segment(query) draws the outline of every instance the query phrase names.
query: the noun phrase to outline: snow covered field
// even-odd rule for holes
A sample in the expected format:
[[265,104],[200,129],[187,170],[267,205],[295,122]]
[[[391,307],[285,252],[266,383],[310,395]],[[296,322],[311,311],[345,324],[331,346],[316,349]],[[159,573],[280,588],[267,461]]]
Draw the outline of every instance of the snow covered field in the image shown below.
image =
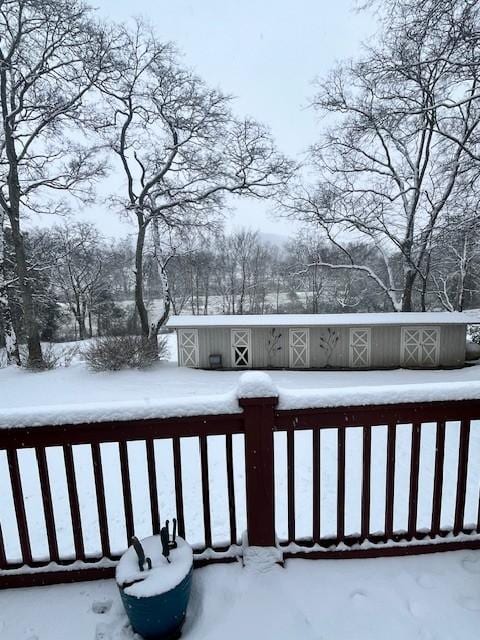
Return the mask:
[[[287,560],[286,568],[274,567],[263,573],[238,565],[216,565],[194,571],[192,594],[182,640],[380,640],[476,640],[480,626],[480,552],[458,551],[425,556],[360,560]],[[4,640],[101,640],[137,640],[128,624],[115,583],[111,580],[0,592],[0,637]]]
[[[79,355],[70,367],[37,373],[10,368],[0,369],[0,427],[104,420],[137,418],[167,415],[187,415],[213,413],[231,413],[239,410],[234,393],[241,375],[239,371],[218,371],[196,370],[176,366],[176,335],[170,334],[168,338],[170,356],[168,361],[159,363],[150,369],[99,373],[90,372]],[[299,371],[285,370],[269,371],[270,376],[281,392],[281,408],[366,404],[370,403],[472,398],[480,398],[480,364],[454,370],[322,371]]]

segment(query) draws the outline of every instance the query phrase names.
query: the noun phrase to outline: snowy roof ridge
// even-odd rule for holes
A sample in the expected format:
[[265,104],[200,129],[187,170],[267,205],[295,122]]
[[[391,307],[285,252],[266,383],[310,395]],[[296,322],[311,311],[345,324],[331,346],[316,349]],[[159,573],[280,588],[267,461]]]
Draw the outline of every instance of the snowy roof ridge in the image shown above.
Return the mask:
[[480,311],[476,310],[471,312],[396,312],[374,313],[343,313],[321,314],[275,314],[253,315],[223,315],[219,314],[205,315],[183,315],[171,316],[166,325],[171,328],[222,327],[248,327],[257,326],[268,327],[291,326],[344,326],[389,325],[393,326],[404,325],[454,325],[480,324]]

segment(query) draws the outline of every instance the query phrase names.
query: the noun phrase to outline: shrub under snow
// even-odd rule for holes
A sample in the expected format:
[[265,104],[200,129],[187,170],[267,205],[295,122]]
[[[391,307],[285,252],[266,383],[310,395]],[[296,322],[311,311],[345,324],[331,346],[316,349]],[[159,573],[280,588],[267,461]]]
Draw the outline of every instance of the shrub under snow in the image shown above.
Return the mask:
[[116,336],[99,338],[90,344],[84,352],[84,358],[90,368],[95,371],[114,371],[129,368],[146,368],[150,366],[159,359],[165,358],[167,354],[167,343],[166,338],[160,337],[158,341],[158,350],[152,349],[152,345],[149,341],[142,337],[136,336]]

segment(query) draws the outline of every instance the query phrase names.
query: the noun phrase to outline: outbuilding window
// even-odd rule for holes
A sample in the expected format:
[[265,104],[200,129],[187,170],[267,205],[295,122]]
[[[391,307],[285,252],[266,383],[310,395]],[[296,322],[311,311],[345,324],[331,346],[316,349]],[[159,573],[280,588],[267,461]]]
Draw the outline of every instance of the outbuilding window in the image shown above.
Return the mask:
[[401,361],[403,366],[438,366],[439,360],[440,338],[440,331],[439,327],[402,327],[401,332]]
[[231,329],[231,336],[232,360],[232,367],[247,368],[251,366],[251,334],[250,329]]
[[292,368],[308,368],[310,364],[309,332],[309,328],[289,328],[289,366]]
[[369,367],[371,363],[371,328],[351,328],[350,331],[349,356],[349,363],[351,368],[358,368]]
[[198,329],[178,329],[179,352],[180,366],[199,367],[198,331]]

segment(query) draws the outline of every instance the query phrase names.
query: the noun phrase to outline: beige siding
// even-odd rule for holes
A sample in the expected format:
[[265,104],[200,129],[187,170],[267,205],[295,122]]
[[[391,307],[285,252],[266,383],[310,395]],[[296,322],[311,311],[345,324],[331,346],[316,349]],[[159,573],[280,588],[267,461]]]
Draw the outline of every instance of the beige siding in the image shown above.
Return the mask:
[[[251,367],[256,368],[289,368],[289,327],[275,328],[275,333],[280,336],[278,344],[282,348],[269,353],[268,342],[272,335],[272,327],[252,327],[251,332]],[[350,326],[335,327],[331,328],[331,335],[337,335],[338,339],[331,353],[328,363],[326,350],[321,347],[321,336],[328,340],[328,327],[310,327],[310,368],[322,368],[328,365],[333,368],[349,368]],[[391,368],[400,366],[401,348],[401,326],[390,326],[372,325],[371,330],[371,368]],[[199,367],[209,369],[209,354],[221,354],[223,367],[228,368],[232,367],[231,354],[231,327],[198,328],[199,354]],[[446,367],[462,366],[465,358],[465,341],[466,327],[461,325],[441,325],[440,330],[440,352],[439,365]]]
[[401,327],[391,326],[377,326],[372,326],[371,337],[371,364],[372,368],[388,368],[400,366],[401,332]]
[[440,344],[440,357],[439,362],[440,366],[462,366],[465,361],[466,337],[466,327],[461,325],[446,325],[441,327]]
[[198,328],[199,346],[199,360],[201,368],[209,368],[209,355],[214,354],[221,354],[223,367],[227,368],[231,368],[231,349],[230,328]]

